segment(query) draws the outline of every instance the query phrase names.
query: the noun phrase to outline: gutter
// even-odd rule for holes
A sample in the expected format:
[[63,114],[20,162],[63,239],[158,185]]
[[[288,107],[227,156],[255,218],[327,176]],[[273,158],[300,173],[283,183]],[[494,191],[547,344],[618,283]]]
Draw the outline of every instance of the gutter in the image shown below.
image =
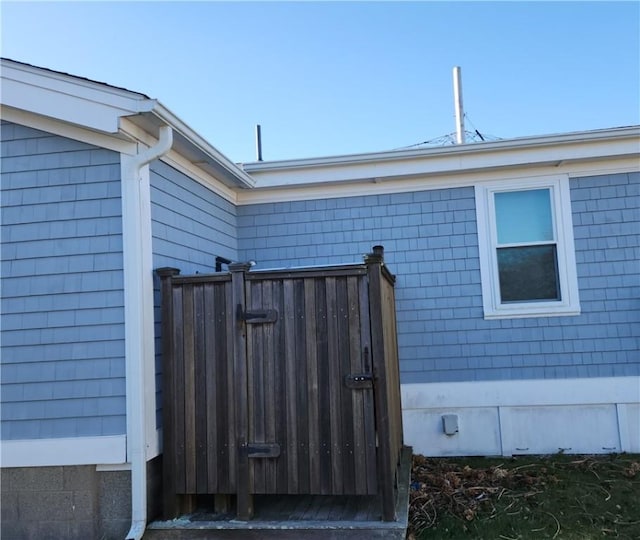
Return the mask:
[[616,142],[622,140],[637,138],[640,134],[640,126],[623,127],[553,135],[523,137],[496,141],[463,144],[441,147],[433,147],[354,154],[309,158],[244,163],[240,165],[246,173],[257,173],[265,171],[281,171],[289,169],[301,169],[319,167],[368,164],[414,159],[446,156],[450,155],[457,156],[485,153],[500,150],[518,150],[548,146],[553,146],[576,143],[595,142]]
[[454,175],[505,170],[516,167],[550,167],[556,169],[564,164],[603,160],[636,160],[640,149],[640,126],[570,134],[458,145],[441,148],[414,149],[399,151],[294,160],[254,163],[243,165],[245,171],[256,179],[258,191],[239,192],[238,200],[242,205],[261,197],[256,194],[268,190],[297,189],[321,187],[326,191],[329,186],[353,184],[366,184],[405,180],[424,180],[428,177]]
[[250,188],[255,186],[256,182],[250,175],[246,173],[242,167],[233,162],[202,137],[162,104],[157,102],[151,112],[160,120],[170,126],[196,148],[210,156],[231,176],[236,177],[243,188]]
[[[140,225],[133,230],[123,231],[127,236],[123,249],[125,288],[125,320],[127,428],[127,459],[131,464],[131,526],[125,540],[140,540],[145,532],[147,520],[147,466],[146,453],[148,445],[146,429],[145,366],[149,361],[153,362],[153,306],[147,306],[153,295],[152,275],[148,275],[151,264],[151,238],[145,238],[145,231],[150,232],[149,170],[142,171],[150,162],[164,155],[171,149],[173,141],[173,129],[168,125],[159,127],[159,136],[157,144],[132,156],[121,155],[123,175],[123,218],[137,220]],[[145,221],[149,222],[145,228]]]

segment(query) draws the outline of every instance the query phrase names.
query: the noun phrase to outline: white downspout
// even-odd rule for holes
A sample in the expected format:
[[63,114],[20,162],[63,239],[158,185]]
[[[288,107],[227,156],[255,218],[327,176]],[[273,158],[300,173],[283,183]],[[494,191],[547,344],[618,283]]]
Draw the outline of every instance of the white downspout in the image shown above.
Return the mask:
[[153,160],[163,156],[165,154],[171,149],[173,141],[173,132],[171,127],[167,125],[159,127],[159,139],[155,146],[149,148],[138,153],[134,158],[134,162],[137,166],[139,171],[144,165],[148,164]]
[[161,126],[158,141],[154,146],[133,155],[121,155],[123,224],[123,249],[125,321],[126,395],[127,430],[127,460],[131,465],[131,496],[132,508],[131,527],[126,537],[127,540],[140,540],[145,532],[147,516],[147,452],[148,442],[147,427],[148,405],[146,384],[152,384],[154,380],[153,319],[153,292],[151,228],[150,189],[149,163],[167,153],[171,148],[173,141],[173,132],[171,126]]

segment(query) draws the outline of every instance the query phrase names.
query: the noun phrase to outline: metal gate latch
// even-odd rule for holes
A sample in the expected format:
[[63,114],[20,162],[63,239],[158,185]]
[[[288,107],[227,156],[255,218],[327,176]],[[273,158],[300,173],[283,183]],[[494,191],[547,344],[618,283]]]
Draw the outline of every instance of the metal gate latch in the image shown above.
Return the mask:
[[372,374],[368,373],[362,373],[360,374],[352,374],[346,375],[344,379],[344,383],[347,388],[353,389],[368,388],[372,388],[373,384],[373,379]]

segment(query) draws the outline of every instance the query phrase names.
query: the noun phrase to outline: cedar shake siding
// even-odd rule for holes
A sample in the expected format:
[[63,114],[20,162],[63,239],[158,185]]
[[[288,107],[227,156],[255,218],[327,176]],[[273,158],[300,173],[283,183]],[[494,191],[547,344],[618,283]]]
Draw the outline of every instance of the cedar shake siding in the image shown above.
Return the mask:
[[238,207],[240,260],[256,259],[261,267],[353,262],[375,242],[385,246],[385,260],[397,275],[396,292],[401,373],[403,383],[631,376],[640,374],[637,352],[640,347],[640,311],[637,304],[640,282],[638,239],[640,172],[570,179],[571,202],[581,306],[580,316],[485,320],[483,316],[474,194],[472,186],[405,193],[250,205]]
[[2,436],[4,440],[113,435],[125,433],[125,384],[122,246],[119,154],[16,124],[2,122]]

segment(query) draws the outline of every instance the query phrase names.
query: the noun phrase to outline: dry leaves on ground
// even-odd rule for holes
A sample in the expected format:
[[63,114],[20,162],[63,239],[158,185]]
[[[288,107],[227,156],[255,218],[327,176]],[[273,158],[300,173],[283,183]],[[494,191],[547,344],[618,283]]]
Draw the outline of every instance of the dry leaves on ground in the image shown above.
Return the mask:
[[[572,470],[588,474],[603,492],[604,499],[607,500],[605,486],[611,486],[613,481],[599,476],[613,469],[617,478],[628,483],[637,484],[635,479],[640,477],[640,464],[634,459],[615,462],[592,456],[570,458],[565,455],[562,462],[544,459],[518,466],[518,461],[509,458],[492,466],[472,468],[468,465],[461,465],[452,460],[414,455],[413,459],[410,498],[409,538],[415,538],[427,529],[434,528],[445,515],[450,515],[464,522],[492,520],[499,516],[526,513],[537,507],[539,513],[546,514],[550,523],[549,537],[556,538],[561,530],[561,523],[551,511],[556,509],[538,505],[538,496],[548,488],[566,480],[566,475]],[[559,480],[557,474],[561,475],[563,479]]]
[[506,496],[513,496],[512,491],[517,489],[519,497],[529,497],[536,494],[546,483],[557,481],[553,475],[548,475],[546,470],[539,471],[531,470],[526,466],[510,469],[504,468],[500,465],[489,467],[485,469],[472,468],[468,466],[461,467],[449,461],[440,459],[430,459],[416,454],[413,459],[412,480],[410,498],[410,527],[414,534],[431,527],[437,522],[439,514],[446,512],[468,521],[473,520],[481,507],[491,510],[493,500],[499,500]]

